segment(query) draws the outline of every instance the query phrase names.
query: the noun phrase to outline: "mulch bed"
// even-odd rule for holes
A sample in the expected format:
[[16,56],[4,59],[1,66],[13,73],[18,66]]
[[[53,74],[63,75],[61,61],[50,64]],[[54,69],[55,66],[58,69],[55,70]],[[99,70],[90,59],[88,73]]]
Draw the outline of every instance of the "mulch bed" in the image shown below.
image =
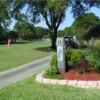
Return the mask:
[[65,80],[81,80],[90,81],[88,80],[92,81],[95,81],[100,80],[100,73],[94,72],[88,72],[83,74],[79,74],[72,70],[71,70],[67,72],[63,74],[62,73],[62,78]]

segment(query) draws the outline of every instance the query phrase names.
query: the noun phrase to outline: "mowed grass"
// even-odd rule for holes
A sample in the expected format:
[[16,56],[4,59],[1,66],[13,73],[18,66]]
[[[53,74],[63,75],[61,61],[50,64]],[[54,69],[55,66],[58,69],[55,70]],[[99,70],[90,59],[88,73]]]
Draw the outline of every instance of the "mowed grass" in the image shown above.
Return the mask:
[[[0,100],[99,100],[100,96],[100,90],[98,89],[87,89],[77,88],[70,86],[55,85],[49,84],[39,83],[35,81],[36,75],[34,75],[32,76],[27,78],[23,80],[9,86],[5,87],[1,89],[0,90]],[[47,48],[49,47],[40,47],[44,45],[42,45],[39,47],[33,43],[29,43],[28,46],[28,48],[29,48],[33,49],[29,51],[35,51],[35,50],[39,52],[39,51],[43,52],[48,53],[48,50],[50,53],[50,49]],[[11,50],[15,48],[15,49],[18,48],[18,51],[21,53],[19,49],[22,48],[21,46],[22,44],[21,45],[15,44],[17,45],[12,45],[11,49],[7,49],[7,47],[3,45],[3,46],[0,50],[1,50],[5,49],[10,51]],[[34,42],[38,44],[39,41]],[[25,48],[27,49],[25,46],[24,48],[23,46],[23,51]],[[29,46],[30,44],[32,47],[32,48]],[[27,44],[25,45],[27,46]],[[34,44],[34,48],[33,46]],[[42,41],[41,42],[42,44]]]
[[9,86],[1,89],[0,92],[0,100],[99,100],[100,96],[100,90],[98,89],[87,89],[77,88],[69,86],[54,85],[50,84],[45,84],[36,82],[35,79],[36,76],[34,75],[32,76],[27,78],[23,80]]
[[19,42],[15,44],[11,44],[11,48],[9,48],[8,49],[7,44],[3,45],[0,45],[0,72],[13,68],[17,67],[26,63],[28,63],[44,57],[54,54],[54,50],[53,52],[50,48],[51,44],[50,39],[45,39],[47,40],[40,40],[28,42],[21,43]]

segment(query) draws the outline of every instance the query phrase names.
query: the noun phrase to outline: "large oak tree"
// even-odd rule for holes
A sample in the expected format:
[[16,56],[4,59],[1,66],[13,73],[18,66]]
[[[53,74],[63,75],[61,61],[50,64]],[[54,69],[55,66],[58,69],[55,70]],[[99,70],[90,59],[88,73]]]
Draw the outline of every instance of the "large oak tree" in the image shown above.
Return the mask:
[[26,10],[26,15],[28,16],[28,20],[34,23],[37,23],[41,21],[42,19],[45,20],[46,23],[48,27],[50,32],[51,42],[51,48],[56,48],[56,44],[57,32],[59,26],[64,20],[66,13],[65,13],[68,7],[71,7],[72,9],[71,13],[72,12],[74,17],[77,18],[80,16],[84,15],[86,11],[87,11],[92,7],[94,6],[99,7],[100,5],[100,1],[96,0],[95,1],[91,0],[12,0],[12,9],[11,7],[12,12],[11,15],[13,15],[16,19],[16,15],[19,13],[21,13],[21,11],[24,7]]
[[26,8],[25,7],[26,11],[26,15],[28,16],[28,21],[30,21],[34,23],[37,23],[41,21],[42,19],[45,20],[46,23],[49,29],[51,41],[51,48],[55,49],[56,48],[56,44],[57,32],[59,26],[64,20],[65,16],[65,12],[67,8],[66,4],[67,3],[62,0],[24,0],[18,1],[20,0],[15,0],[14,4],[13,2],[12,4],[13,12],[12,10],[12,14],[16,19],[16,15],[21,12],[21,11],[25,6]]

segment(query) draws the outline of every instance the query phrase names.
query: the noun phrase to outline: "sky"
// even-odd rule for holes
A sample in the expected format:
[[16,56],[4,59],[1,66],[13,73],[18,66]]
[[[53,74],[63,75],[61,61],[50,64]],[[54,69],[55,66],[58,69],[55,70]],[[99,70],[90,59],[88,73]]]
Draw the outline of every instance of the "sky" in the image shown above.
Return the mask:
[[[58,29],[58,30],[62,30],[66,28],[66,27],[70,27],[75,19],[73,18],[73,14],[71,13],[71,9],[69,8],[66,13],[66,17],[63,23],[61,24],[60,25]],[[91,10],[87,12],[92,12],[97,16],[100,18],[100,9],[94,7],[90,9]],[[41,27],[48,28],[46,24],[45,25],[45,21],[41,21],[40,23],[34,25],[35,27],[39,27],[37,26]],[[11,31],[12,30],[15,23],[15,22],[14,20],[10,26]]]

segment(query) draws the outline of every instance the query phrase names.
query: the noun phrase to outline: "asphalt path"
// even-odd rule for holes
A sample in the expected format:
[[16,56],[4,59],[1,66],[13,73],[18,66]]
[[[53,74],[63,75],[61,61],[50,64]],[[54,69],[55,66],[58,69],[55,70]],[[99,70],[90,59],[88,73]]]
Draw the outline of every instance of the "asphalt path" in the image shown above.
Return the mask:
[[48,56],[48,57],[43,58],[33,62],[26,64],[23,65],[9,70],[2,72],[0,72],[0,89],[11,84],[19,81],[25,78],[37,73],[43,70],[48,67],[49,67],[50,63],[50,60],[52,56]]

